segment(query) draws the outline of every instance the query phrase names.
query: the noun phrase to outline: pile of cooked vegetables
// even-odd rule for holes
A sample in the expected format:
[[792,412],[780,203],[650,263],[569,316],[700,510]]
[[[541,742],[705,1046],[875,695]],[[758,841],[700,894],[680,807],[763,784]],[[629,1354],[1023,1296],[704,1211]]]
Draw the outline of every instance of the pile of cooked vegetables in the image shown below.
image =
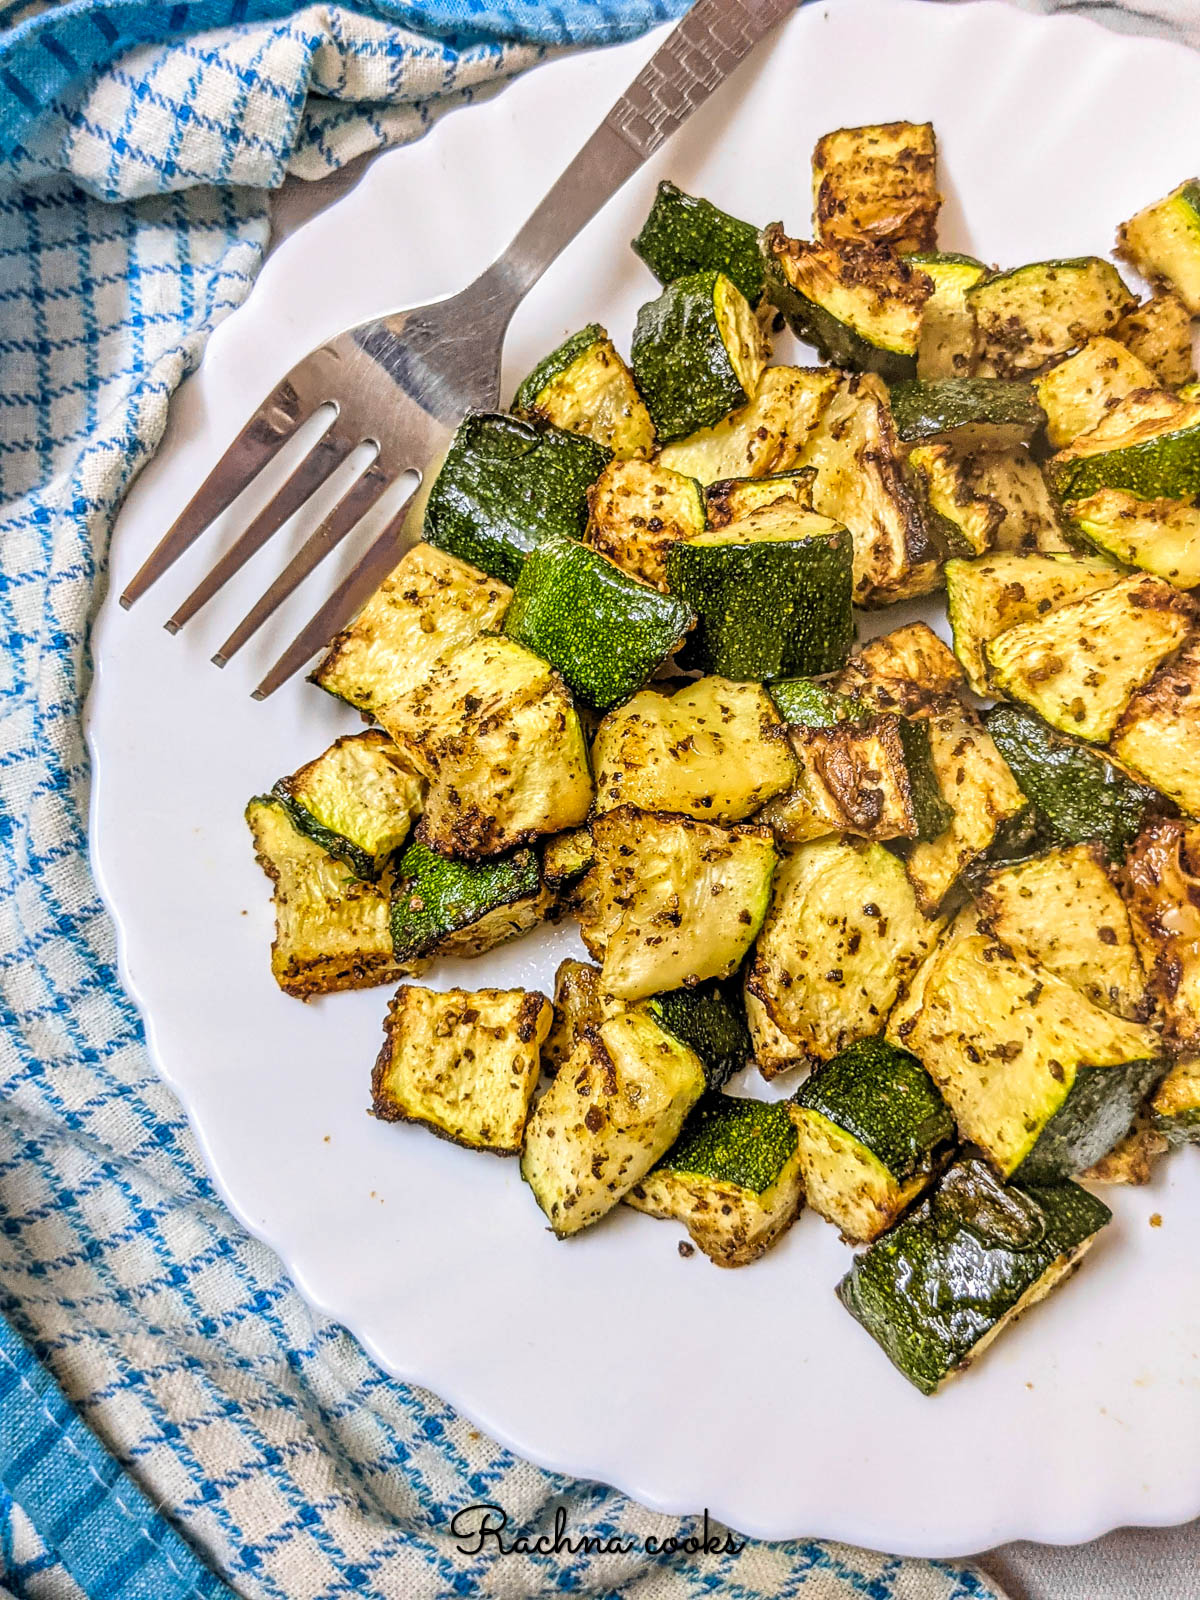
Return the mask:
[[[533,1198],[561,1239],[597,1224],[619,1204],[684,1224],[693,1244],[722,1267],[754,1262],[808,1205],[861,1247],[837,1294],[912,1384],[931,1393],[1073,1268],[1112,1214],[1079,1182],[1142,1182],[1168,1146],[1200,1139],[1200,627],[1200,389],[1193,366],[1193,317],[1200,315],[1200,182],[1188,182],[1120,227],[1117,253],[1151,285],[1140,302],[1110,260],[1087,256],[999,269],[939,248],[934,129],[899,123],[829,133],[814,152],[815,240],[750,225],[664,182],[633,247],[662,287],[639,311],[628,362],[597,324],[565,340],[519,385],[511,412],[467,416],[432,487],[417,543],[328,651],[312,680],[369,722],[248,805],[258,858],[275,885],[274,978],[295,997],[418,978],[442,956],[476,957],[552,918],[575,916],[592,962],[564,961],[553,994],[399,985],[372,1078],[374,1115],[419,1123],[464,1147],[517,1157]],[[944,591],[953,649],[919,621],[856,645],[856,608],[875,608]],[[764,1079],[794,1075],[790,1097],[760,1099],[725,1087],[753,1059]],[[786,325],[828,364],[771,364],[770,341]]]

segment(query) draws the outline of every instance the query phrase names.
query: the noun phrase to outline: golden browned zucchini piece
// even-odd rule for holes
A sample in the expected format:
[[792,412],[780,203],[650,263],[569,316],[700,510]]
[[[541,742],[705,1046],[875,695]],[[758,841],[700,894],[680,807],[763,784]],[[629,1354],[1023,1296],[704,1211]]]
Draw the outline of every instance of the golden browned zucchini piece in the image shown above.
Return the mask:
[[1176,1051],[1200,1052],[1200,823],[1160,818],[1142,830],[1128,854],[1124,871],[1125,896],[1135,937],[1151,991],[1164,1019],[1167,1039]]
[[1200,641],[1192,640],[1177,657],[1166,665],[1130,701],[1111,741],[1114,755],[1172,799],[1190,816],[1200,816]]
[[543,835],[574,828],[584,821],[591,806],[592,790],[586,745],[576,708],[561,678],[546,662],[506,637],[481,635],[441,662],[417,689],[379,709],[379,721],[411,763],[429,780],[430,788],[418,833],[423,842],[441,853],[471,857],[498,854]]
[[818,233],[825,240],[862,239],[890,245],[899,251],[922,251],[935,249],[937,216],[942,201],[936,186],[936,141],[932,124],[897,123],[842,129],[820,138],[813,154],[814,220]]
[[1124,317],[1114,331],[1114,336],[1129,348],[1154,374],[1157,382],[1169,388],[1179,388],[1195,378],[1193,327],[1189,312],[1175,292],[1168,290],[1155,295]]
[[1124,344],[1113,337],[1099,336],[1088,341],[1081,349],[1032,382],[1047,418],[1046,433],[1049,443],[1057,450],[1097,425],[1109,411],[1134,390],[1157,388],[1156,375]]
[[422,807],[426,784],[406,763],[388,737],[376,728],[356,735],[344,736],[318,757],[275,785],[275,791],[295,825],[325,850],[345,861],[359,877],[373,880],[405,842]]
[[1200,315],[1200,182],[1193,178],[1183,183],[1164,199],[1146,207],[1118,229],[1118,252],[1152,283],[1170,285],[1192,315]]
[[480,633],[499,627],[512,596],[509,586],[425,542],[410,549],[349,626],[337,635],[311,681],[361,710],[371,714],[421,684],[445,656]]
[[671,470],[658,461],[616,460],[609,464],[588,491],[590,514],[584,541],[628,572],[667,592],[666,552],[672,543],[700,534],[705,528],[705,507],[700,487],[695,478]]
[[586,1028],[597,1027],[615,1003],[603,994],[600,984],[600,967],[569,958],[560,963],[555,975],[554,1002],[554,1019],[542,1050],[543,1066],[551,1073],[557,1072],[572,1052]]
[[771,366],[764,370],[753,399],[721,422],[664,447],[658,459],[663,466],[707,484],[730,478],[745,477],[757,478],[792,470],[799,464],[799,457],[838,385],[838,374],[830,369]]
[[895,711],[913,718],[933,713],[948,696],[957,696],[965,686],[964,672],[948,646],[923,622],[916,622],[870,640],[848,663],[834,683],[837,692],[859,698],[879,712]]
[[395,961],[390,926],[389,883],[361,881],[344,861],[336,859],[295,827],[278,797],[266,796],[253,799],[245,809],[258,861],[273,883],[276,932],[271,955],[272,972],[280,988],[297,999],[390,982],[421,967]]
[[439,991],[403,984],[391,1001],[384,1027],[385,1040],[372,1074],[373,1113],[382,1120],[419,1122],[444,1138],[467,1147],[503,1155],[518,1154],[539,1072],[539,1050],[552,1022],[552,1006],[543,994],[519,990]]

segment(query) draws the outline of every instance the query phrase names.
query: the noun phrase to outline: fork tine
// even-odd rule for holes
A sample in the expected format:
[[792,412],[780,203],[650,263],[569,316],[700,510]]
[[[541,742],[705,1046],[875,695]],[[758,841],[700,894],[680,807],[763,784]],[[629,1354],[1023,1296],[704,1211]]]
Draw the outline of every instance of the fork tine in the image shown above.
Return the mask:
[[356,447],[356,442],[335,431],[321,438],[310,453],[299,464],[278,491],[178,608],[165,625],[169,632],[176,633],[306,502]]
[[328,554],[339,544],[373,507],[392,482],[376,460],[355,482],[295,555],[253,608],[234,630],[211,659],[222,668]]
[[284,380],[256,410],[120,596],[120,605],[127,610],[187,550],[216,517],[223,512],[294,433],[302,422],[297,394],[289,378]]
[[411,540],[405,539],[405,520],[418,484],[403,503],[386,527],[372,543],[358,564],[334,591],[284,652],[252,693],[252,698],[262,701],[298,670],[342,628],[351,620],[358,610],[395,566]]

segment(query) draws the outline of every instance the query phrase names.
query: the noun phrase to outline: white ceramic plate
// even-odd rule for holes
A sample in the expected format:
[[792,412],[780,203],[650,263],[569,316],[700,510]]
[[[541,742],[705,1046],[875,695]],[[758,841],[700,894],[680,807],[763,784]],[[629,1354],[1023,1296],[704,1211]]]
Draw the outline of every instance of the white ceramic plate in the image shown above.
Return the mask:
[[[1172,1523],[1200,1512],[1200,1159],[1183,1152],[1148,1190],[1106,1193],[1117,1218],[1076,1280],[1003,1338],[978,1368],[933,1401],[912,1391],[832,1295],[850,1260],[834,1229],[808,1214],[761,1264],[732,1274],[677,1254],[677,1228],[623,1211],[568,1245],[552,1240],[513,1162],[492,1160],[364,1114],[387,994],[379,989],[303,1006],[276,991],[268,973],[269,900],[240,816],[245,800],[356,724],[351,713],[297,679],[263,706],[247,697],[271,650],[265,642],[219,676],[207,657],[283,559],[269,548],[230,593],[175,640],[160,625],[231,532],[226,522],[130,615],[108,602],[100,618],[89,734],[97,766],[92,837],[100,883],[119,924],[124,977],[147,1018],[154,1058],[189,1110],[220,1189],[245,1224],[279,1250],[309,1300],[343,1320],[392,1373],[433,1388],[514,1449],[546,1465],[612,1482],[655,1508],[713,1514],[757,1536],[827,1535],[897,1552],[957,1555],[1012,1538],[1081,1541],[1120,1523]],[[1192,161],[1200,61],[1181,49],[1114,36],[1080,20],[1034,18],[1000,4],[938,6],[901,0],[840,0],[800,11],[562,257],[519,314],[507,344],[510,383],[572,328],[599,318],[623,345],[652,281],[626,247],[664,174],[745,216],[807,228],[809,154],[817,136],[835,126],[897,118],[934,119],[943,155],[943,244],[1004,263],[1108,249],[1117,222],[1176,183]],[[270,383],[312,345],[346,323],[455,290],[492,258],[658,39],[549,64],[482,106],[447,119],[419,147],[380,158],[353,191],[283,244],[174,404],[168,443],[129,499],[114,541],[112,593],[118,592]],[[430,982],[550,986],[556,961],[578,949],[570,928],[540,933],[480,962],[442,965]],[[270,643],[314,608],[303,590]]]

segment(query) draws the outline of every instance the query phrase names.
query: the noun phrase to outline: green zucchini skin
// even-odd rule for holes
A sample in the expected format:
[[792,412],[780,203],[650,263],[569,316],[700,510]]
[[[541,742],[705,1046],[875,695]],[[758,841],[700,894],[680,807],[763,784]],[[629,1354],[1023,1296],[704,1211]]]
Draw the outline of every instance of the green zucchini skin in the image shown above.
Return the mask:
[[1165,499],[1187,501],[1200,497],[1200,422],[1098,454],[1061,461],[1053,457],[1046,467],[1050,487],[1061,503],[1083,500],[1105,488],[1123,490],[1143,500]]
[[918,1058],[879,1037],[857,1041],[817,1069],[794,1095],[795,1105],[814,1111],[845,1132],[874,1155],[900,1183],[930,1169],[936,1156],[955,1140],[954,1119]]
[[731,1076],[745,1066],[752,1053],[752,1043],[747,1021],[741,976],[736,973],[732,978],[708,980],[692,987],[658,995],[647,1002],[663,1029],[694,1051],[704,1065],[707,1088],[719,1090]]
[[975,1347],[1063,1259],[1081,1250],[1112,1218],[1108,1207],[1079,1186],[1070,1182],[1047,1187],[1003,1186],[982,1160],[964,1159],[949,1169],[931,1196],[860,1256],[836,1290],[841,1302],[879,1344],[898,1370],[923,1394],[932,1394],[949,1374],[967,1363]]
[[537,406],[540,395],[553,381],[564,373],[595,344],[605,341],[608,336],[602,325],[592,323],[571,336],[539,362],[517,389],[511,409],[517,414],[531,411]]
[[724,212],[705,199],[690,195],[666,179],[659,184],[654,204],[631,247],[663,285],[696,272],[716,270],[725,273],[754,307],[763,293],[763,266],[758,247],[758,229]]
[[843,667],[854,644],[852,539],[844,528],[831,533],[793,540],[711,544],[684,540],[671,545],[666,556],[669,588],[692,608],[699,620],[688,645],[688,663],[704,672],[735,680],[764,682],[801,675],[821,675]]
[[602,555],[570,537],[555,535],[543,540],[527,557],[506,616],[503,632],[556,667],[578,699],[602,713],[632,695],[679,644],[696,620],[686,601],[663,593],[623,571]]
[[526,556],[542,539],[554,533],[581,536],[587,519],[587,491],[609,461],[611,452],[589,439],[539,422],[528,422],[500,413],[472,413],[465,418],[454,437],[425,509],[424,539],[509,585],[516,583]]
[[1019,1166],[1021,1181],[1034,1184],[1053,1183],[1085,1170],[1103,1157],[1128,1132],[1139,1107],[1164,1074],[1168,1063],[1162,1057],[1130,1062],[1118,1067],[1099,1068],[1083,1066],[1078,1068],[1070,1094],[1057,1113],[1045,1125],[1031,1150]]
[[899,716],[898,727],[908,773],[918,840],[929,841],[936,839],[951,825],[954,813],[943,797],[933,761],[927,724]]
[[829,727],[841,721],[867,719],[871,713],[852,697],[840,693],[809,678],[802,677],[777,681],[770,684],[768,691],[782,719],[790,726],[818,728]]
[[695,1104],[679,1136],[654,1169],[696,1177],[761,1194],[770,1189],[797,1148],[798,1137],[784,1102],[767,1102],[709,1091]]
[[899,440],[908,445],[939,442],[975,444],[985,435],[993,446],[1004,447],[1029,442],[1044,429],[1046,418],[1030,383],[982,378],[949,378],[930,381],[915,379],[894,383],[890,388],[892,415]]
[[631,370],[661,443],[683,439],[704,428],[713,426],[751,398],[743,387],[726,346],[716,308],[717,288],[724,274],[705,270],[672,281],[657,299],[642,306],[637,315],[631,353]]
[[397,859],[391,910],[391,932],[396,959],[403,962],[434,953],[447,936],[476,924],[493,911],[538,896],[541,886],[537,853],[524,847],[510,854],[479,863],[445,858],[415,839],[410,841]]
[[345,862],[358,879],[368,882],[377,880],[383,868],[369,853],[341,834],[321,823],[312,813],[293,798],[284,779],[275,784],[269,798],[279,803],[296,829],[311,839],[329,854]]
[[1134,782],[1096,750],[1088,749],[1050,728],[1033,714],[1015,706],[999,705],[985,716],[988,730],[1037,816],[1039,832],[1047,845],[1072,844],[1098,840],[1112,861],[1119,862],[1151,811],[1162,808],[1163,800],[1154,789]]

